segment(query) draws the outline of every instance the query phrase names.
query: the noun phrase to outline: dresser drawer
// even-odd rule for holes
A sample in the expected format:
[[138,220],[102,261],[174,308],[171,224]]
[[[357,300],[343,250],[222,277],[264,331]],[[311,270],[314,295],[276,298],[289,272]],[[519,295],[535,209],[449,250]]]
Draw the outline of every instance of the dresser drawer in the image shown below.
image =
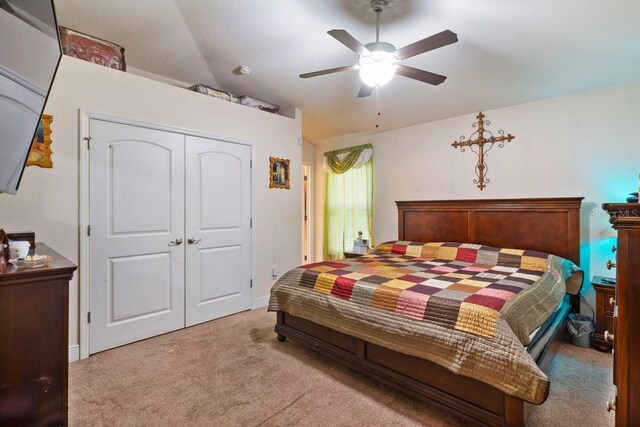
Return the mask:
[[603,292],[604,298],[604,311],[605,315],[612,316],[613,316],[614,312],[615,302],[615,287],[613,290],[609,291]]
[[614,321],[613,316],[607,316],[609,315],[605,316],[605,325],[604,330],[609,332],[610,334],[614,334]]

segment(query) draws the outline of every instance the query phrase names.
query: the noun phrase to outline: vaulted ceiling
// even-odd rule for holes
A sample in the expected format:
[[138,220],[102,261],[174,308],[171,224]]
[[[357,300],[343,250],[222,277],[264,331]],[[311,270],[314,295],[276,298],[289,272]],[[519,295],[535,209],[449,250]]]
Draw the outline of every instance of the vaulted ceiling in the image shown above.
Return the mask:
[[[375,16],[366,0],[55,0],[60,24],[125,46],[127,65],[186,83],[204,83],[239,95],[244,94],[289,108],[294,106],[303,110],[303,138],[313,142],[347,134],[375,131],[379,102],[381,131],[429,121],[612,85],[640,80],[640,5],[637,0],[472,0],[390,0],[389,9],[382,14],[380,39],[400,47],[446,29],[458,33],[458,43],[409,59],[405,64],[449,76],[441,86],[433,86],[397,76],[379,91],[379,97],[356,98],[360,84],[357,72],[346,72],[303,80],[297,76],[302,73],[357,63],[357,56],[325,33],[332,28],[345,29],[364,44],[375,40]],[[233,72],[239,65],[246,65],[253,71],[248,77]]]

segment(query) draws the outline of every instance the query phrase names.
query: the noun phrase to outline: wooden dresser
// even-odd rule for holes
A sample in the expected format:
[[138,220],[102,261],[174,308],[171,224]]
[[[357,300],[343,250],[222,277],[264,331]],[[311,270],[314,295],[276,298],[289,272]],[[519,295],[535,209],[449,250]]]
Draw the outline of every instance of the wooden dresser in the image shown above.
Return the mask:
[[603,204],[603,209],[609,213],[612,226],[618,231],[617,260],[608,262],[608,267],[616,267],[617,277],[614,314],[614,331],[605,331],[604,339],[613,343],[614,357],[614,380],[617,390],[617,396],[607,403],[607,409],[616,411],[616,426],[624,427],[638,425],[640,417],[640,270],[640,204],[620,203]]
[[34,269],[20,269],[10,264],[4,273],[0,273],[0,425],[21,426],[54,426],[67,425],[68,325],[68,284],[76,269],[75,265],[42,243],[37,243],[36,253],[54,257],[48,266]]

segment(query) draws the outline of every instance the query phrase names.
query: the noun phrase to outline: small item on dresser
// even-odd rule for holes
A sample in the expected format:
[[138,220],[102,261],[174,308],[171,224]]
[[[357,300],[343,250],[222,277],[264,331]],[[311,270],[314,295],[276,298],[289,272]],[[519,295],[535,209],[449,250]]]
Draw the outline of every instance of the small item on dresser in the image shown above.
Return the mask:
[[43,267],[49,264],[53,257],[46,255],[41,255],[33,254],[35,255],[30,255],[12,262],[16,267],[23,268],[38,268]]
[[279,114],[279,106],[263,101],[258,100],[245,95],[243,95],[238,98],[240,104],[261,110],[276,114]]
[[630,196],[626,198],[627,203],[638,203],[638,192],[633,192],[635,193],[630,193]]
[[1,253],[3,258],[4,258],[5,263],[8,262],[9,258],[9,252],[8,237],[4,230],[5,229],[0,228],[0,253]]
[[353,252],[355,253],[362,254],[367,254],[369,250],[369,240],[367,239],[363,239],[363,233],[362,231],[358,231],[358,236],[356,240],[354,240],[353,248]]
[[29,254],[30,244],[28,241],[17,241],[9,240],[9,262],[12,262],[18,259],[26,258]]
[[215,98],[220,99],[231,102],[239,103],[239,98],[229,92],[218,89],[202,84],[196,84],[188,88],[190,90],[210,96]]
[[125,49],[117,44],[86,34],[60,26],[59,28],[62,47],[64,54],[70,56],[100,65],[119,70],[126,71],[126,65],[124,53]]

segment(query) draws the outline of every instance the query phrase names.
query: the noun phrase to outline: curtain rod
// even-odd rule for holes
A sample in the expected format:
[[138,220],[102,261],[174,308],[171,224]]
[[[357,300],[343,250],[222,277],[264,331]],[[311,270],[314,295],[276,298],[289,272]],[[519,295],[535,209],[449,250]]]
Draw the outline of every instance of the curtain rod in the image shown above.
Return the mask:
[[359,145],[357,146],[353,146],[341,149],[325,152],[324,155],[339,154],[352,151],[358,149],[360,149],[373,148],[372,144],[368,143],[366,144]]

